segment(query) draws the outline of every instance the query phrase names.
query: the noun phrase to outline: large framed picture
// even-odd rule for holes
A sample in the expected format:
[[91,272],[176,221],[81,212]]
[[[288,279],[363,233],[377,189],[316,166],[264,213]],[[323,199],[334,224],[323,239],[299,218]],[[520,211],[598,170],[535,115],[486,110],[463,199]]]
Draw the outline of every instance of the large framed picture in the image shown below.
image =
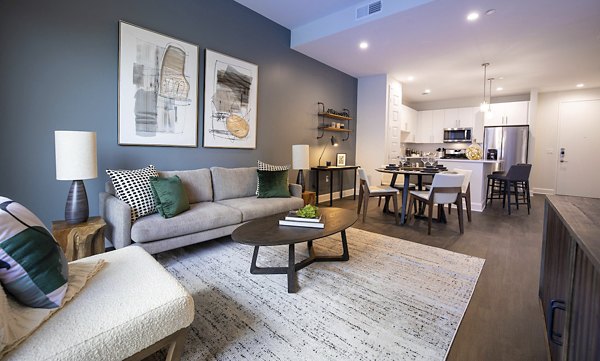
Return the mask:
[[119,145],[175,146],[182,147],[197,147],[198,123],[198,46],[152,31],[120,21],[119,26],[118,140]]
[[211,50],[206,49],[206,56],[204,108],[203,146],[209,148],[243,148],[256,149],[257,114],[258,66]]

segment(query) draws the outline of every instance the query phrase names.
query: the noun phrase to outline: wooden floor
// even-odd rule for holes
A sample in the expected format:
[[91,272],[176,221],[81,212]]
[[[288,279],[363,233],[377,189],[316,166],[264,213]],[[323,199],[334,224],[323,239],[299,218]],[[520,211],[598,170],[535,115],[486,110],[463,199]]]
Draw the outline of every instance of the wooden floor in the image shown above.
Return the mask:
[[[544,202],[544,196],[533,196],[531,215],[527,215],[526,209],[514,210],[510,217],[498,202],[483,212],[473,212],[472,222],[468,223],[465,216],[465,232],[460,236],[456,211],[449,215],[447,224],[433,224],[431,236],[427,236],[427,220],[418,220],[409,225],[395,226],[393,215],[383,214],[374,197],[370,201],[366,222],[362,222],[362,214],[354,227],[452,251],[479,257],[486,261],[473,295],[448,356],[448,360],[547,360],[543,314],[538,297]],[[349,198],[334,201],[334,206],[355,209],[357,202]],[[319,205],[327,206],[328,202]]]

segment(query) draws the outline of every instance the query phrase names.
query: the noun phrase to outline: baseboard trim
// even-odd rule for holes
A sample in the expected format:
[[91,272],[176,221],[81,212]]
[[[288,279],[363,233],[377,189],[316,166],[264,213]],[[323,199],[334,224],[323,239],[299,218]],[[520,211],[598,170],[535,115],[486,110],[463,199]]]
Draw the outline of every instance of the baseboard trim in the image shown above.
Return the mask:
[[557,193],[556,192],[554,189],[538,188],[533,188],[531,189],[532,193],[539,194],[553,195]]
[[[329,192],[323,194],[319,194],[319,198],[317,202],[320,203],[325,202],[329,202]],[[343,190],[342,194],[344,198],[345,197],[351,196],[354,194],[354,190],[352,187],[351,189],[347,189]],[[334,189],[333,196],[333,200],[340,199],[340,194],[339,190],[335,191]],[[356,194],[358,198],[358,188]]]

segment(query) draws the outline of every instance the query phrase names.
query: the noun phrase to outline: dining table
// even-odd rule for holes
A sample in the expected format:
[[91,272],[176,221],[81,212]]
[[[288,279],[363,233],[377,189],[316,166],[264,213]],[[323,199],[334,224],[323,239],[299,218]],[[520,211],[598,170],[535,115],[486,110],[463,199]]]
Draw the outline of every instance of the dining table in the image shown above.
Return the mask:
[[[406,220],[406,216],[408,196],[411,175],[417,176],[417,183],[416,185],[418,190],[423,190],[423,176],[429,176],[433,178],[437,172],[422,171],[426,168],[410,167],[404,167],[400,168],[379,168],[375,169],[377,172],[393,174],[390,183],[391,188],[395,186],[398,175],[404,175],[404,180],[402,192],[400,223],[405,224]],[[385,202],[383,211],[389,213],[389,198]]]

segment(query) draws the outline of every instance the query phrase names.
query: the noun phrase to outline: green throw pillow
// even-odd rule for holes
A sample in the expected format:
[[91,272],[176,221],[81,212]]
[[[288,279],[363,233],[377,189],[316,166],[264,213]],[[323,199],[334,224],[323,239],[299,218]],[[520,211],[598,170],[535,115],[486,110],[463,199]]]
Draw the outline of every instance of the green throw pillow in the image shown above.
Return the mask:
[[288,181],[288,170],[274,171],[269,171],[257,170],[259,187],[258,192],[258,198],[288,198],[290,197]]
[[150,177],[150,182],[156,205],[156,208],[160,215],[165,218],[171,218],[189,209],[190,209],[189,200],[182,183],[179,177],[177,175],[168,178]]

